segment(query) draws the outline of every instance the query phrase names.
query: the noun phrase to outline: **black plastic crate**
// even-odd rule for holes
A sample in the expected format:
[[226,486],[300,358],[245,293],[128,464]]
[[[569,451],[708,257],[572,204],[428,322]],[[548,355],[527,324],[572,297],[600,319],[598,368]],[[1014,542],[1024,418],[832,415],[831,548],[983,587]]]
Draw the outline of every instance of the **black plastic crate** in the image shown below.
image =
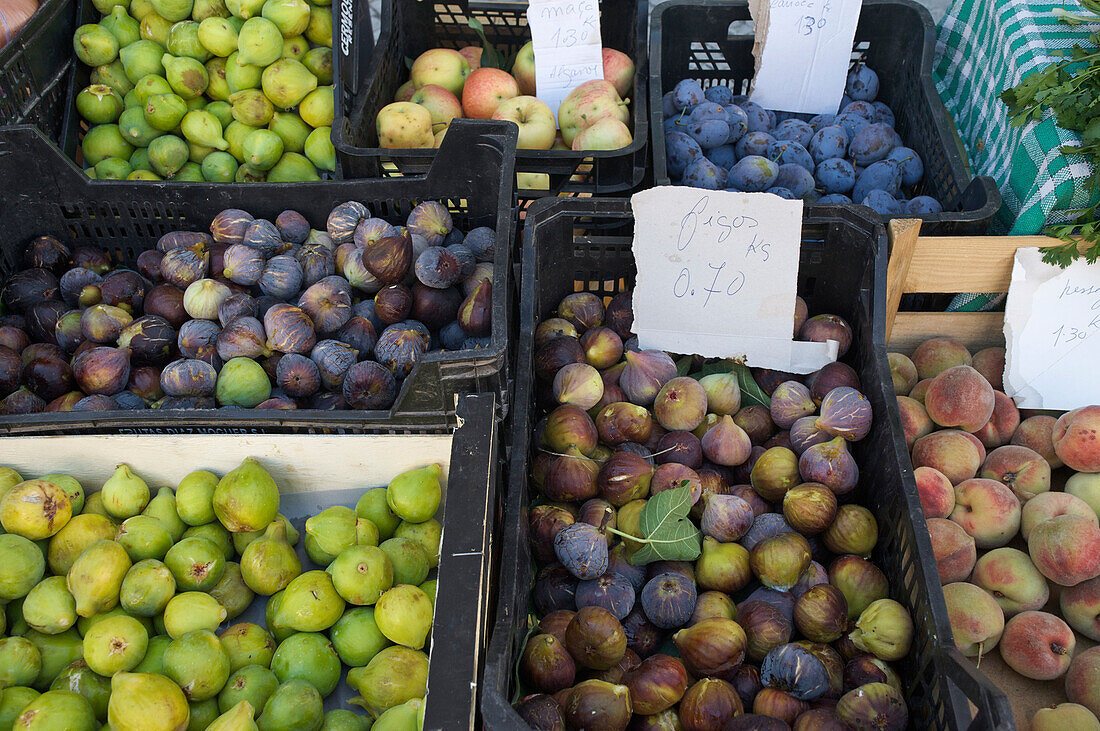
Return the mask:
[[[335,112],[331,135],[337,152],[338,172],[347,178],[406,175],[427,170],[436,154],[432,149],[391,150],[379,148],[374,117],[381,108],[392,102],[398,87],[408,79],[407,61],[434,47],[459,48],[482,43],[467,21],[475,19],[482,23],[487,40],[507,57],[519,50],[530,38],[526,23],[527,0],[382,0],[382,26],[373,55],[356,50],[356,44],[369,32],[357,26],[367,15],[367,0],[349,0],[332,4],[339,40],[334,40]],[[631,191],[641,183],[646,167],[649,118],[647,114],[646,1],[615,0],[601,3],[601,29],[605,45],[630,55],[636,66],[635,87],[630,106],[632,144],[617,151],[517,150],[516,173],[548,173],[549,190],[518,190],[521,200],[563,194],[607,194]]]
[[[928,10],[912,0],[864,0],[856,32],[852,59],[861,58],[880,75],[880,98],[896,115],[896,128],[902,139],[920,155],[926,168],[918,193],[933,196],[944,204],[944,213],[921,215],[924,235],[983,235],[1002,202],[994,180],[983,175],[972,179],[963,146],[935,87],[931,73],[937,32]],[[727,85],[736,93],[748,93],[754,73],[753,40],[748,4],[743,0],[670,0],[654,8],[650,18],[650,101],[655,185],[668,185],[661,105],[662,96],[683,78],[695,78],[704,86]],[[751,27],[745,35],[730,35],[730,25],[741,20]],[[917,218],[909,213],[895,216]]]
[[69,73],[77,64],[72,48],[72,37],[76,27],[76,17],[68,0],[46,0],[18,34],[0,52],[0,124],[34,124],[55,142],[60,139],[68,96]]
[[[979,710],[973,729],[1010,729],[1012,721],[1007,699],[951,646],[951,635],[931,547],[906,453],[882,339],[886,246],[883,227],[862,209],[817,207],[805,211],[798,288],[812,313],[829,312],[843,316],[853,327],[855,340],[845,360],[856,369],[875,412],[876,426],[865,440],[851,445],[861,471],[861,484],[852,496],[876,515],[881,533],[873,556],[889,577],[892,597],[908,606],[916,631],[911,656],[895,664],[903,681],[913,729],[958,729],[970,725],[969,698]],[[524,231],[521,304],[518,327],[521,334],[516,353],[516,388],[512,411],[511,448],[504,522],[505,539],[495,628],[490,643],[482,696],[482,712],[487,728],[523,727],[510,704],[516,691],[514,668],[529,630],[529,593],[534,578],[528,539],[528,466],[531,431],[540,416],[533,373],[533,335],[536,323],[553,312],[562,297],[577,290],[591,291],[605,298],[632,285],[635,271],[631,245],[634,219],[627,199],[540,201],[529,210]]]
[[395,405],[388,411],[320,411],[214,410],[47,413],[0,417],[0,434],[83,433],[121,433],[362,431],[373,425],[391,428],[408,423],[455,426],[455,397],[463,393],[495,393],[502,412],[506,412],[509,389],[507,368],[513,292],[511,282],[512,187],[516,126],[487,120],[457,122],[435,165],[425,175],[388,180],[270,184],[263,185],[106,181],[90,180],[34,127],[10,127],[0,131],[0,211],[6,223],[0,235],[0,280],[22,266],[22,249],[34,236],[51,233],[67,244],[95,246],[108,252],[115,263],[132,264],[139,253],[153,247],[162,234],[175,230],[207,230],[213,215],[226,208],[240,208],[271,220],[284,209],[300,210],[315,228],[324,229],[329,210],[343,201],[354,200],[365,203],[374,215],[403,223],[409,211],[421,200],[439,200],[447,207],[460,230],[489,225],[496,233],[491,345],[481,349],[427,353],[401,385]]

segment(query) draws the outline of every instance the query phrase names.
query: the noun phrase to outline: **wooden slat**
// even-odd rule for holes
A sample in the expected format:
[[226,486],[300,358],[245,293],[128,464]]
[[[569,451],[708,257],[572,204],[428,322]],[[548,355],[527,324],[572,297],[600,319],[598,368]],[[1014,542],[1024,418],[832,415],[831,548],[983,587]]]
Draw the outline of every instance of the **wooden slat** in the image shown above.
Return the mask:
[[889,231],[892,244],[892,254],[888,262],[887,279],[886,337],[889,342],[894,321],[900,302],[912,259],[913,252],[918,240],[921,222],[919,219],[894,219],[889,222]]
[[888,341],[889,350],[910,354],[915,347],[928,338],[943,335],[955,338],[968,347],[972,352],[987,347],[1004,345],[1003,326],[1004,312],[977,313],[965,312],[940,313],[934,312],[898,312],[895,319],[891,336]]
[[[982,237],[920,237],[913,252],[908,275],[903,285],[904,293],[1003,292],[1008,291],[1015,249],[1023,247],[1044,247],[1062,245],[1063,241],[1045,236],[1022,236],[1002,237],[986,236]],[[1089,246],[1085,241],[1079,245],[1082,251]]]

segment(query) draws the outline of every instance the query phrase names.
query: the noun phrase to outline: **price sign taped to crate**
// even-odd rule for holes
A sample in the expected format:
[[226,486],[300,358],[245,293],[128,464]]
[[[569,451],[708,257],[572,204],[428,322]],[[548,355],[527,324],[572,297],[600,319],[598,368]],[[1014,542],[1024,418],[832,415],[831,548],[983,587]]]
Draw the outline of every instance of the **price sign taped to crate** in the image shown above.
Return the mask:
[[1016,250],[1005,314],[1006,365],[1004,375],[1004,391],[1022,408],[1069,410],[1086,404],[1100,403],[1100,383],[1091,377],[1100,361],[1100,266],[1091,265],[1082,259],[1063,269],[1044,263],[1041,250],[1036,248],[1021,248]]
[[813,114],[836,114],[842,98],[851,57],[853,42],[861,8],[861,0],[756,0],[749,5],[755,24],[757,64],[750,99],[766,109]]
[[550,107],[556,118],[560,104],[571,91],[584,82],[603,79],[602,43],[598,0],[530,0],[527,12],[534,54],[536,96]]
[[802,200],[786,200],[772,194],[710,191],[680,186],[661,186],[632,195],[635,224],[633,251],[638,273],[633,294],[634,328],[642,348],[713,357],[743,359],[748,365],[797,373],[810,373],[836,360],[839,344],[792,341],[801,237]]

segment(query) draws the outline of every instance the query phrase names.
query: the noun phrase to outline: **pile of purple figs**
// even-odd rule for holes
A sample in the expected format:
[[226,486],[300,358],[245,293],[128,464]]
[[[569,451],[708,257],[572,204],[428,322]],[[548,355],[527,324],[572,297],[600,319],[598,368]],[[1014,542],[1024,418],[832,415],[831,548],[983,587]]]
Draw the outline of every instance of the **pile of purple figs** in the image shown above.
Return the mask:
[[51,235],[39,236],[26,245],[25,268],[8,276],[0,294],[0,414],[17,415],[48,411],[239,408],[284,409],[390,409],[403,382],[426,352],[439,349],[459,350],[483,347],[490,343],[495,231],[484,226],[462,233],[443,204],[432,201],[417,204],[400,227],[374,215],[363,203],[348,201],[332,209],[322,230],[313,229],[304,215],[288,209],[270,221],[236,208],[219,212],[206,231],[176,231],[165,234],[127,268],[98,248],[67,245]]
[[[538,567],[532,592],[533,626],[518,660],[519,714],[533,729],[643,730],[904,729],[910,722],[899,675],[889,664],[908,655],[915,628],[906,607],[890,598],[887,577],[869,558],[879,538],[873,513],[853,501],[860,470],[847,447],[870,433],[873,414],[855,369],[839,361],[806,376],[754,369],[700,367],[699,361],[640,348],[632,331],[631,293],[623,292],[605,301],[590,293],[569,294],[533,334],[539,402],[547,406],[533,436],[530,481],[537,494],[529,511],[529,546]],[[800,340],[837,341],[842,357],[852,344],[852,329],[841,317],[825,314],[810,317],[799,297],[794,332]],[[667,490],[678,490],[686,517],[645,509]],[[692,560],[669,560],[693,541]],[[678,533],[658,523],[680,519]]]

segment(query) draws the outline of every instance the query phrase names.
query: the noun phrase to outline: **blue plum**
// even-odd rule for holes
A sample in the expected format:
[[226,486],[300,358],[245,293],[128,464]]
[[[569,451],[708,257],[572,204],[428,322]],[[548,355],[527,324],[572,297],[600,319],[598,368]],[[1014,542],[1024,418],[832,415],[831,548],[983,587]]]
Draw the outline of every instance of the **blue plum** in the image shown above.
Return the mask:
[[662,112],[663,116],[666,120],[673,115],[678,113],[679,111],[674,102],[674,91],[669,91],[664,94],[662,98]]
[[799,119],[787,119],[778,123],[773,133],[777,140],[787,140],[796,142],[803,146],[808,144],[815,131],[810,124]]
[[941,204],[936,199],[929,196],[916,196],[905,203],[905,212],[918,215],[940,213],[943,209]]
[[816,182],[812,173],[800,165],[786,163],[780,165],[777,177],[774,186],[785,188],[791,192],[796,198],[803,198],[815,188]]
[[688,186],[713,190],[718,190],[725,187],[728,175],[725,169],[718,166],[705,157],[699,157],[687,165],[682,176],[682,183]]
[[778,165],[764,157],[756,155],[749,155],[742,158],[730,169],[728,179],[729,184],[747,192],[763,192],[774,185],[779,171]]
[[794,200],[798,198],[788,189],[784,187],[776,186],[766,190],[766,192],[788,200]]
[[862,199],[861,204],[871,208],[881,215],[894,215],[902,212],[901,204],[889,193],[883,190],[872,190]]
[[705,156],[716,165],[727,170],[737,161],[738,157],[732,144],[725,144],[709,149],[705,151]]
[[749,131],[735,143],[735,150],[740,158],[751,155],[766,156],[769,145],[774,141],[774,137],[766,132],[756,131]]
[[872,101],[877,97],[880,85],[877,73],[861,62],[856,62],[847,75],[845,88],[845,92],[852,100]]
[[688,164],[703,156],[702,149],[698,143],[690,136],[681,131],[667,133],[665,137],[666,155],[666,162],[669,174],[675,178],[680,178]]
[[723,107],[717,103],[706,101],[694,107],[688,117],[688,124],[702,122],[708,120],[716,120],[727,121],[727,116]]
[[718,104],[724,107],[733,104],[733,99],[734,95],[732,91],[729,87],[722,85],[714,85],[705,90],[704,96],[707,100]]
[[772,127],[772,119],[768,112],[756,103],[750,101],[746,101],[738,105],[746,114],[748,118],[748,128],[750,132],[756,131],[765,132],[769,131]]
[[834,114],[820,114],[811,118],[808,123],[813,131],[816,132],[825,127],[832,125],[836,115]]
[[815,162],[819,163],[830,158],[842,158],[846,154],[849,136],[843,127],[835,125],[829,125],[816,132],[810,142],[809,151]]
[[895,130],[888,125],[880,123],[871,123],[856,132],[849,145],[848,153],[855,164],[865,166],[885,158],[893,149],[901,144],[900,138]]
[[868,101],[861,101],[857,100],[849,103],[841,108],[841,114],[856,114],[869,122],[873,121],[876,111],[874,105]]
[[842,127],[846,132],[849,140],[860,130],[871,123],[870,121],[859,114],[855,113],[844,112],[838,115],[834,120],[834,125]]
[[856,175],[853,165],[848,160],[841,158],[830,158],[819,163],[815,169],[814,176],[819,186],[826,194],[845,193],[851,190],[856,180]]
[[897,146],[886,155],[886,159],[894,160],[898,163],[902,184],[908,186],[914,185],[920,181],[923,176],[924,169],[922,160],[917,152],[907,147]]
[[817,201],[818,203],[823,205],[830,204],[851,204],[852,202],[850,198],[846,195],[838,193],[832,193],[830,194],[822,195]]
[[873,121],[888,124],[891,126],[895,126],[895,117],[892,111],[884,102],[878,101],[873,101],[872,104],[875,110],[875,115]]
[[811,170],[815,167],[813,158],[803,145],[797,141],[781,140],[777,139],[768,146],[765,156],[781,164],[795,164]]
[[856,181],[851,194],[852,200],[861,202],[870,191],[877,189],[882,190],[896,196],[900,189],[900,172],[897,162],[889,159],[885,159],[872,164],[862,171],[858,173]]
[[727,115],[727,119],[730,130],[728,141],[730,143],[735,143],[745,135],[748,130],[748,118],[746,113],[738,106],[731,104],[724,107]]
[[686,131],[704,149],[712,148],[727,143],[729,136],[729,129],[728,120],[724,119],[709,119],[699,122],[693,122],[687,126]]
[[690,79],[685,79],[677,83],[673,90],[673,94],[672,101],[677,110],[684,110],[685,108],[692,107],[703,102],[704,98],[703,90],[697,81]]

